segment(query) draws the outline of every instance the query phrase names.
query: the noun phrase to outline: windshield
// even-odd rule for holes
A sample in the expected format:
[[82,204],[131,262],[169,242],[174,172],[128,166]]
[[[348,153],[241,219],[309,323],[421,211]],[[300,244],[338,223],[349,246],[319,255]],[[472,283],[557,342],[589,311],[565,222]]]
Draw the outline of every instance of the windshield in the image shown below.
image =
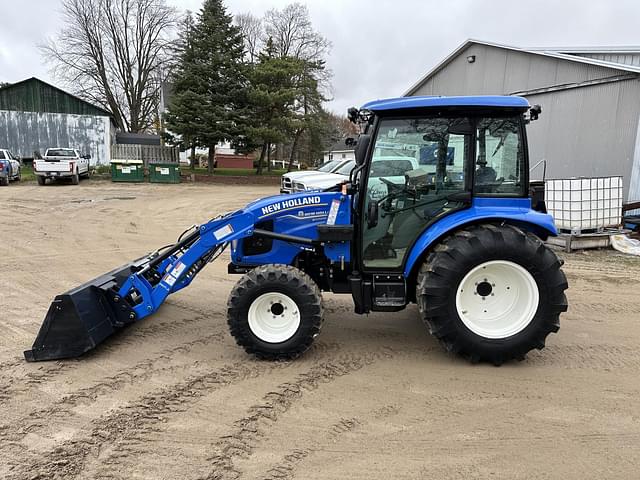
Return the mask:
[[338,167],[341,162],[340,160],[332,160],[323,164],[319,167],[318,167],[317,171],[326,172],[331,172],[337,167]]
[[344,164],[344,165],[334,172],[335,173],[347,176],[349,176],[351,172],[355,166],[355,161],[350,161]]
[[75,157],[76,155],[75,151],[71,149],[65,149],[59,148],[61,149],[49,149],[46,154],[47,156],[68,157]]

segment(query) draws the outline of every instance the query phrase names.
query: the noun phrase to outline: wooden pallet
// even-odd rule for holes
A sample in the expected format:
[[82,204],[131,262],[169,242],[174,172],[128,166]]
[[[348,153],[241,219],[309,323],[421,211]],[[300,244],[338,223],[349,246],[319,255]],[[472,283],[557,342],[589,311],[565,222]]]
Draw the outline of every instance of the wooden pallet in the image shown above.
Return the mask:
[[601,232],[583,233],[560,233],[555,237],[549,237],[545,243],[555,246],[562,247],[568,254],[576,250],[598,248],[606,248],[610,247],[610,236],[614,234],[622,234],[629,233],[629,230],[623,229],[607,229]]

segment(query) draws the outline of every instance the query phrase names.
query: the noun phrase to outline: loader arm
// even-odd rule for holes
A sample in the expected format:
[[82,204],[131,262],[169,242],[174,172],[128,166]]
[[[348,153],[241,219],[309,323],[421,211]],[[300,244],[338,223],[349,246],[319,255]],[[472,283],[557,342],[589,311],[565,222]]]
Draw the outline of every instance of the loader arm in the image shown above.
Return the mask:
[[254,226],[255,218],[251,212],[242,210],[213,219],[205,224],[198,226],[189,234],[174,244],[159,251],[153,252],[90,281],[56,297],[50,307],[31,350],[23,352],[27,361],[36,361],[75,357],[92,349],[117,330],[154,313],[159,308],[169,295],[189,285],[204,266],[222,252],[229,242],[255,234]]

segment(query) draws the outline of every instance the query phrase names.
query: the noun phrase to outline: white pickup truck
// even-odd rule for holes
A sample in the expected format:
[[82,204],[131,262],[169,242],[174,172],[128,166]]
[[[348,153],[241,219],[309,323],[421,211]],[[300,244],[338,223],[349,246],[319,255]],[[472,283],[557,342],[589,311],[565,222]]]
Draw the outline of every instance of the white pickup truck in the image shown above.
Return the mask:
[[39,185],[45,185],[47,178],[51,179],[66,178],[71,179],[72,184],[77,185],[81,176],[89,177],[89,161],[90,155],[80,155],[77,150],[68,148],[49,148],[42,159],[34,160],[34,171]]

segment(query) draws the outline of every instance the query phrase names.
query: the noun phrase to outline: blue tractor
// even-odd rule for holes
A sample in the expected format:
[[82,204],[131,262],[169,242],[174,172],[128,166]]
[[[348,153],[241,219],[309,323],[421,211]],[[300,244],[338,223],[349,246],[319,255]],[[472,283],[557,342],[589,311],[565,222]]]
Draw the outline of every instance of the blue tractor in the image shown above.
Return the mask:
[[[544,202],[538,202],[534,211],[529,193],[529,164],[525,126],[540,112],[523,98],[511,96],[478,96],[470,97],[413,97],[374,101],[349,112],[349,118],[361,128],[355,144],[356,164],[348,182],[325,191],[310,191],[260,199],[237,211],[227,213],[185,232],[176,242],[54,298],[32,349],[25,352],[26,360],[33,361],[75,357],[87,352],[117,330],[155,313],[169,295],[188,286],[203,268],[230,246],[229,273],[242,275],[229,296],[227,314],[231,335],[249,353],[268,360],[293,359],[307,350],[321,330],[323,318],[322,290],[351,295],[356,313],[395,312],[415,302],[424,323],[445,348],[474,362],[483,361],[499,364],[512,359],[521,359],[532,349],[543,349],[547,335],[559,329],[559,315],[567,309],[567,280],[561,269],[562,261],[542,242],[556,231],[552,217],[544,212]],[[423,151],[430,151],[434,161],[419,162]]]

